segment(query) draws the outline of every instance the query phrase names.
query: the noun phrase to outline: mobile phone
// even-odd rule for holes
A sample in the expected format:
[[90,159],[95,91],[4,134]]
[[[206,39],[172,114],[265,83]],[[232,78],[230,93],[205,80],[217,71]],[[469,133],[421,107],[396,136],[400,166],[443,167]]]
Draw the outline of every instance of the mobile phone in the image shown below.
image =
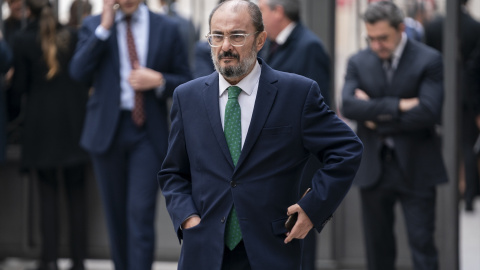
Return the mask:
[[[296,212],[289,216],[286,222],[285,223],[285,228],[290,232],[294,226],[298,218],[298,212]],[[302,196],[301,199],[312,189],[310,188],[308,188]]]

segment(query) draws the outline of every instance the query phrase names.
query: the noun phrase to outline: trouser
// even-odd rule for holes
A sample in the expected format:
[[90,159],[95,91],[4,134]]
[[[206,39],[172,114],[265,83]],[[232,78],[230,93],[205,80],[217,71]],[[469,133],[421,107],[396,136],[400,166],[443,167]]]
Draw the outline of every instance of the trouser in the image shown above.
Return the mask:
[[139,128],[133,123],[130,112],[122,112],[117,133],[109,150],[105,153],[91,155],[105,210],[109,234],[111,254],[116,270],[150,270],[153,260],[155,236],[154,229],[154,221],[158,188],[158,183],[156,177],[161,167],[161,161],[153,145],[149,140],[144,128]]
[[[75,166],[65,167],[61,169],[63,175],[69,214],[68,216],[71,257],[74,264],[83,264],[86,254],[86,206],[85,165],[79,165]],[[58,222],[58,210],[59,206],[58,202],[59,192],[58,169],[39,169],[37,172],[39,181],[41,216],[41,225],[42,245],[41,258],[43,262],[55,262],[58,257]]]
[[396,248],[396,243],[394,231],[394,208],[396,201],[400,202],[403,212],[413,264],[415,270],[438,270],[438,256],[434,241],[435,219],[435,206],[436,192],[435,187],[412,188],[407,185],[392,150],[384,149],[382,153],[383,164],[381,178],[376,186],[360,190],[363,216],[363,223],[368,265],[368,270],[395,270]]

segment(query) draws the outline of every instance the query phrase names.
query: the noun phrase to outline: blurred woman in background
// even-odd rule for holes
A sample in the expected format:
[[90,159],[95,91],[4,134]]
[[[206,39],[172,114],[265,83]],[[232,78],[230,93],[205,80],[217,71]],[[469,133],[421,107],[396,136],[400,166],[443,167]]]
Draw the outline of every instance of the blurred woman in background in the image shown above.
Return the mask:
[[92,11],[92,6],[88,0],[76,0],[72,2],[70,9],[70,17],[67,25],[74,28],[78,28],[80,27],[82,22],[85,17],[90,15]]
[[68,65],[76,44],[76,35],[71,29],[60,25],[54,15],[52,7],[48,0],[25,0],[31,15],[26,29],[19,33],[15,40],[14,57],[15,72],[13,82],[13,90],[26,95],[25,117],[22,138],[22,165],[27,169],[35,170],[38,181],[40,195],[41,233],[42,239],[40,269],[57,270],[59,222],[58,215],[59,179],[63,180],[68,203],[70,232],[70,243],[72,262],[72,270],[84,269],[83,261],[85,257],[86,245],[86,229],[85,168],[88,157],[79,145],[79,141],[85,110],[88,88],[70,79],[68,71]]

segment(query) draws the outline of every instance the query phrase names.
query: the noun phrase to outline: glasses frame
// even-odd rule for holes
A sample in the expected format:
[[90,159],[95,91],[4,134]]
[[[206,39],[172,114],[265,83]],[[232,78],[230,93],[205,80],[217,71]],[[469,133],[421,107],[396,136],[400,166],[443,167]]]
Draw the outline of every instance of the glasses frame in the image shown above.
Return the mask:
[[[207,40],[208,44],[212,47],[221,47],[225,40],[226,37],[229,41],[230,45],[231,45],[235,47],[241,47],[245,45],[247,37],[248,37],[251,35],[257,34],[260,31],[255,31],[257,32],[249,33],[250,34],[236,33],[227,35],[221,34],[213,34],[209,33],[205,35],[205,37]],[[232,35],[236,35],[243,36],[244,38],[243,44],[235,44],[231,43],[230,38]],[[214,36],[223,36],[223,39],[221,44],[220,45],[216,45],[212,44],[212,40],[210,39]]]

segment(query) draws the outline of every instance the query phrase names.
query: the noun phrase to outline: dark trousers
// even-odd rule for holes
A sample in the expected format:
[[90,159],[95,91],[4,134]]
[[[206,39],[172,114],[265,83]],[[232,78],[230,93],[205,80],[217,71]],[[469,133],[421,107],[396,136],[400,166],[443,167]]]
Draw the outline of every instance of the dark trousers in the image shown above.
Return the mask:
[[111,254],[116,270],[150,270],[153,260],[155,236],[154,229],[154,222],[158,185],[156,176],[161,167],[161,161],[152,144],[147,137],[144,128],[139,128],[133,123],[130,112],[122,112],[116,136],[109,150],[103,154],[92,154],[92,159],[104,206],[109,233]]
[[[70,245],[71,257],[74,265],[82,265],[86,255],[86,208],[85,165],[76,165],[78,166],[65,167],[61,169],[63,176],[68,208]],[[58,200],[59,195],[58,180],[58,169],[39,169],[37,172],[39,181],[41,216],[41,232],[42,240],[41,259],[43,263],[56,262],[58,255],[58,222],[58,209],[59,205]]]
[[360,190],[363,216],[363,223],[368,265],[368,270],[395,270],[396,248],[394,229],[394,206],[397,201],[401,203],[414,267],[415,270],[438,270],[438,255],[434,242],[435,204],[436,192],[434,187],[417,188],[413,189],[406,184],[398,165],[394,153],[389,150],[381,154],[383,158],[382,175],[378,185],[371,188]]
[[232,251],[228,248],[225,245],[224,252],[224,253],[222,265],[222,270],[250,270],[251,268],[248,259],[245,247],[243,241],[241,241]]

